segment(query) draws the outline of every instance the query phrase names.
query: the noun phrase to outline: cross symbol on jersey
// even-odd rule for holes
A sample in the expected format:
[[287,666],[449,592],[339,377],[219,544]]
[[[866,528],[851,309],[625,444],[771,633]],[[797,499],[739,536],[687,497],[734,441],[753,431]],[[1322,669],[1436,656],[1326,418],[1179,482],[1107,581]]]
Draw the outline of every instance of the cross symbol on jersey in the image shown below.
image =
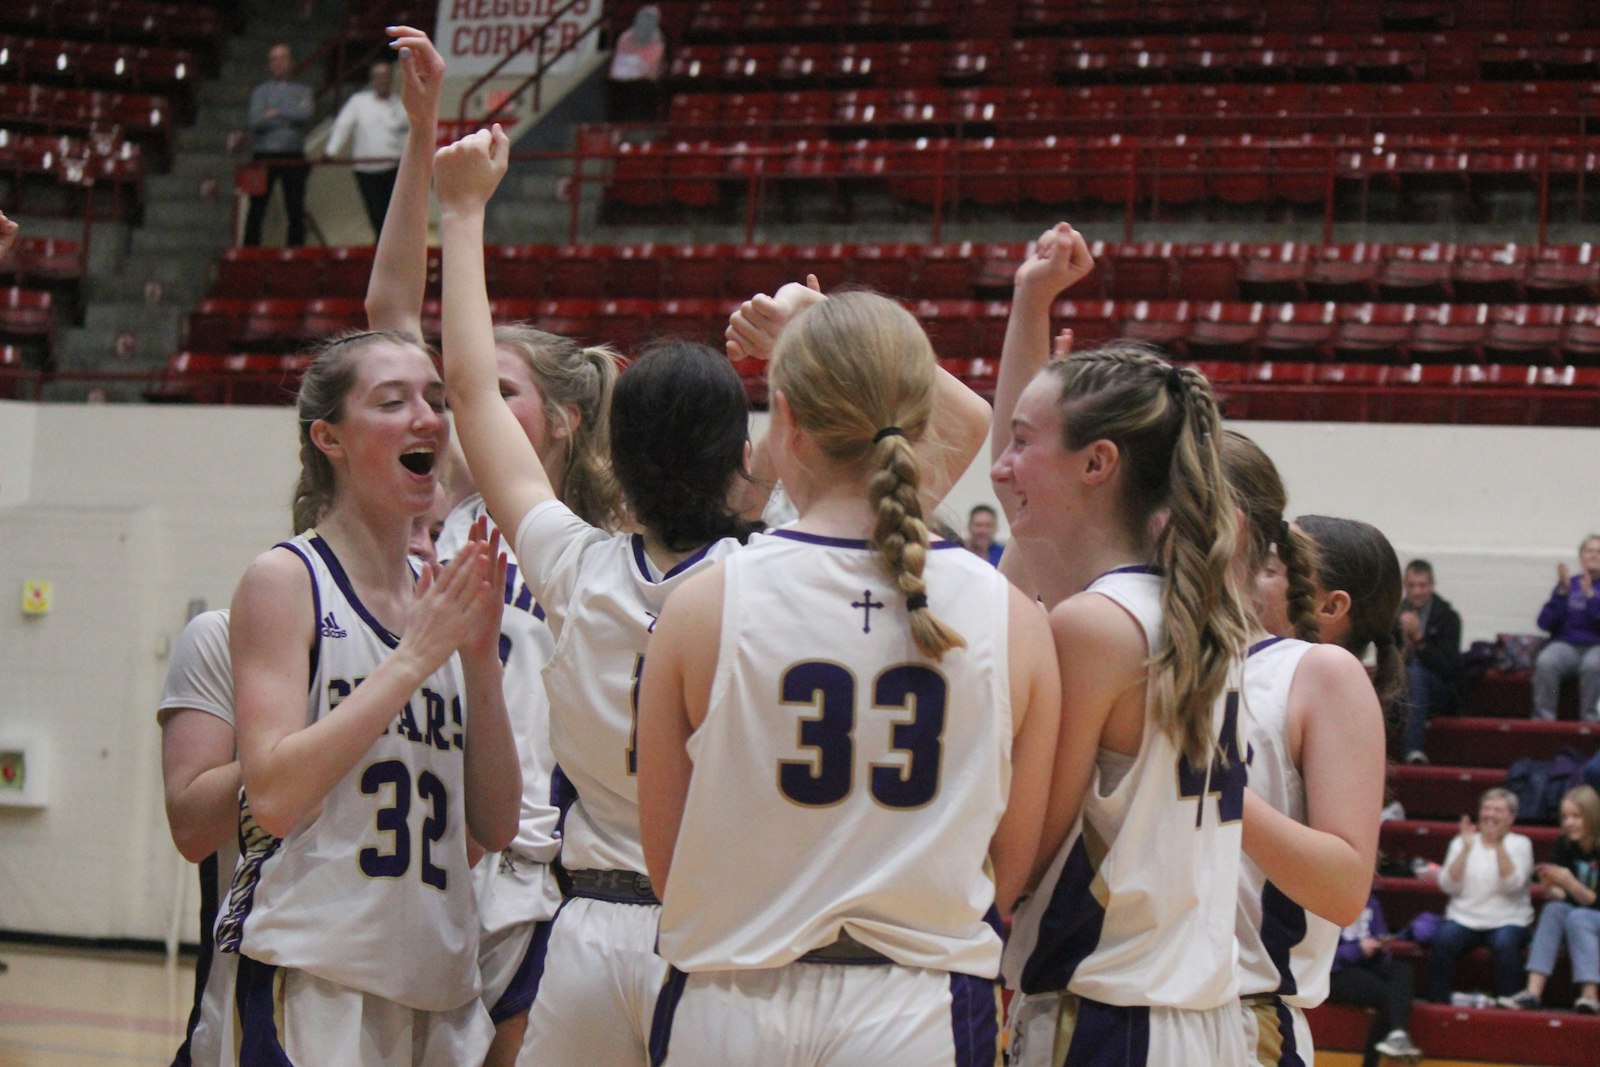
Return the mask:
[[862,601],[852,602],[851,607],[863,611],[864,615],[863,624],[863,633],[870,633],[870,614],[872,610],[884,608],[884,603],[872,600],[871,590],[864,590]]

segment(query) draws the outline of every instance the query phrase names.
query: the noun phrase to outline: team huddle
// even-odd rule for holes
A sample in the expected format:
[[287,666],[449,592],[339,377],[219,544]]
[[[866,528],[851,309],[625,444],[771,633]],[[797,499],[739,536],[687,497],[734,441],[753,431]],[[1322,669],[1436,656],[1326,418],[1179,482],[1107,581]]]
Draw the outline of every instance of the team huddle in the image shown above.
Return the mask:
[[[483,221],[510,149],[498,128],[432,151],[441,62],[422,33],[397,28],[411,129],[368,293],[372,330],[325,343],[303,379],[294,537],[259,556],[242,578],[230,609],[193,619],[175,656],[160,711],[173,837],[209,879],[195,1012],[178,1062],[259,1064],[786,1065],[1293,1065],[1313,1060],[1302,1010],[1323,1000],[1340,928],[1361,912],[1373,873],[1385,755],[1379,692],[1394,683],[1392,633],[1344,589],[1398,609],[1400,572],[1381,533],[1349,519],[1285,520],[1285,488],[1266,454],[1223,424],[1206,378],[1132,345],[1051,356],[1049,304],[1094,267],[1082,237],[1064,223],[1044,232],[1019,270],[993,407],[943,370],[916,319],[887,297],[792,284],[743,304],[728,327],[730,354],[766,360],[771,428],[752,448],[745,388],[728,355],[689,341],[658,341],[624,371],[616,353],[491,319],[484,272]],[[987,443],[1012,537],[1000,569],[928,531],[936,508]],[[442,378],[420,330],[430,185],[442,212]],[[417,557],[445,496],[438,565]],[[1377,645],[1377,689],[1356,655]]]

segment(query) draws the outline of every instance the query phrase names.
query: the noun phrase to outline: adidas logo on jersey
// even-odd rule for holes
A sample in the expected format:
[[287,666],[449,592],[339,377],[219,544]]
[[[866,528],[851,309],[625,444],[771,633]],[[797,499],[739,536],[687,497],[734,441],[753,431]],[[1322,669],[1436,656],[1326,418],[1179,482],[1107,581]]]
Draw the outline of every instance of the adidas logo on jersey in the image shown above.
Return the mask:
[[343,638],[347,636],[347,632],[339,627],[331,610],[322,620],[320,633],[323,637],[336,638]]

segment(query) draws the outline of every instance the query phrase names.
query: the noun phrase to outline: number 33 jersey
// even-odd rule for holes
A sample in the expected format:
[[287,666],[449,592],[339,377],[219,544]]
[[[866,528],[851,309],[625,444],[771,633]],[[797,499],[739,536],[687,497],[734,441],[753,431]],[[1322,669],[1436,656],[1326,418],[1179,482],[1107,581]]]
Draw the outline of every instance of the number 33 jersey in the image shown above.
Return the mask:
[[[1026,994],[1067,990],[1104,1004],[1205,1010],[1217,1007],[1237,996],[1235,927],[1246,767],[1239,755],[1238,667],[1214,706],[1212,732],[1220,752],[1207,769],[1194,767],[1146,713],[1139,752],[1131,757],[1101,748],[1078,821],[1035,891],[1017,907],[1005,959],[1006,984]],[[1149,650],[1158,648],[1162,640],[1161,577],[1145,567],[1130,567],[1100,576],[1086,590],[1112,599],[1142,626]]]
[[906,600],[869,544],[780,530],[728,558],[716,674],[706,718],[688,741],[693,773],[664,902],[658,951],[685,972],[777,967],[836,940],[842,932],[899,964],[994,977],[1001,949],[997,932],[986,920],[995,900],[987,853],[1008,798],[1012,733],[1007,648],[1008,586],[991,566],[952,543],[929,551],[925,571],[930,609],[967,642],[936,661],[920,653],[910,635]]
[[[249,817],[247,796],[241,814],[242,854],[217,932],[218,947],[264,963],[295,969],[420,1010],[450,1010],[478,996],[477,919],[466,862],[464,807],[464,712],[460,663],[454,655],[397,709],[392,723],[330,792],[321,807],[283,839],[271,837]],[[399,643],[364,607],[331,547],[312,531],[282,545],[300,557],[310,574],[317,622],[306,725],[330,715]]]

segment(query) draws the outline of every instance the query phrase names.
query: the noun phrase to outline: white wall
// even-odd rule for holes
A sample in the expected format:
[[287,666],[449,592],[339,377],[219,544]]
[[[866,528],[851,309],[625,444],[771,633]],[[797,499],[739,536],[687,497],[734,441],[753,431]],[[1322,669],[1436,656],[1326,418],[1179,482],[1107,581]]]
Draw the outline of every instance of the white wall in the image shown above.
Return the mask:
[[[161,938],[166,932],[181,865],[167,835],[161,801],[158,734],[153,717],[171,642],[182,628],[191,598],[223,606],[246,562],[289,530],[288,499],[297,467],[294,422],[290,409],[42,406],[0,402],[0,693],[0,732],[47,736],[52,747],[51,800],[43,811],[0,810],[0,928],[94,937]],[[1388,531],[1403,558],[1426,554],[1437,566],[1440,590],[1461,608],[1468,640],[1506,630],[1529,632],[1559,559],[1573,559],[1579,537],[1600,525],[1600,502],[1579,487],[1600,485],[1600,431],[1315,424],[1242,425],[1278,460],[1292,491],[1294,514],[1316,511],[1368,519]],[[971,503],[991,501],[986,460],[976,463],[945,505],[959,528]],[[44,618],[24,619],[19,607],[23,579],[52,580],[56,610]],[[180,906],[193,938],[192,897]]]

